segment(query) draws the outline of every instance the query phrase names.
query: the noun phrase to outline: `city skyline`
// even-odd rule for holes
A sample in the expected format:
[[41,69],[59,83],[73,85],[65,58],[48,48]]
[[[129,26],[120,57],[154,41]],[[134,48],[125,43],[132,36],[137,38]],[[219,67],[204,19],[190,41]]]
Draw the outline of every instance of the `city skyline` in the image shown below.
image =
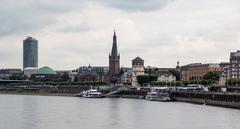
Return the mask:
[[215,63],[229,61],[230,52],[240,49],[240,36],[239,29],[240,19],[239,12],[240,2],[236,0],[229,1],[225,0],[220,2],[216,0],[210,1],[205,0],[200,2],[193,1],[173,0],[165,0],[159,1],[155,0],[143,1],[125,1],[129,4],[122,2],[104,0],[100,2],[95,0],[86,1],[86,0],[79,1],[73,0],[69,2],[65,0],[57,1],[56,0],[49,2],[44,0],[37,2],[31,0],[21,1],[12,0],[4,1],[0,6],[0,17],[3,22],[0,26],[0,65],[1,68],[22,68],[22,40],[29,36],[36,38],[39,42],[39,67],[47,65],[57,69],[73,69],[81,66],[90,64],[96,66],[108,66],[108,56],[112,46],[112,32],[115,27],[118,37],[118,45],[121,55],[121,66],[131,67],[131,60],[138,56],[145,60],[146,66],[167,67],[175,67],[179,60],[181,65],[198,62],[205,63]]

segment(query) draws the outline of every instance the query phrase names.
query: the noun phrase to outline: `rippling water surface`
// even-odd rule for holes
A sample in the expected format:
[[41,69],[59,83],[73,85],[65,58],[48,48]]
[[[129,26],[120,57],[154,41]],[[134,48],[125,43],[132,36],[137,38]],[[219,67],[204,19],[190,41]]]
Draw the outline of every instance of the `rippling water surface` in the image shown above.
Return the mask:
[[0,129],[205,129],[240,129],[240,110],[231,109],[208,106],[189,104],[185,103],[173,102],[168,103],[144,101],[145,100],[127,99],[117,99],[113,98],[95,99],[91,99],[72,97],[37,96],[11,95],[0,95]]

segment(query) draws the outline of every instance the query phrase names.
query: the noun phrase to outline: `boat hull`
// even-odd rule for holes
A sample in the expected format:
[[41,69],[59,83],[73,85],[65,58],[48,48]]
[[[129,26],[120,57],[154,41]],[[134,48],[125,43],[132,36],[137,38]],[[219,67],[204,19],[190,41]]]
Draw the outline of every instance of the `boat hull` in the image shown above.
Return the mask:
[[104,98],[106,96],[84,96],[84,95],[81,97],[86,98]]
[[95,89],[89,89],[91,90],[84,91],[80,93],[80,96],[86,98],[103,98],[106,96],[103,96],[103,94]]
[[163,102],[167,102],[171,101],[171,99],[167,97],[165,98],[156,98],[146,97],[145,99],[149,101],[156,101]]

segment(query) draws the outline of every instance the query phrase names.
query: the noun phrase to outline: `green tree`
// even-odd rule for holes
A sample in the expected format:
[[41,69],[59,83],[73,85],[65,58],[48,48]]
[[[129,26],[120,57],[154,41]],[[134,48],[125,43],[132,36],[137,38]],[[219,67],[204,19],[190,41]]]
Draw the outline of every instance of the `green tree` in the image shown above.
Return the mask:
[[66,81],[70,81],[70,78],[68,74],[66,73],[64,73],[61,78],[61,81],[66,82]]
[[176,81],[180,81],[180,72],[178,70],[174,69],[170,69],[169,72],[173,74],[176,78]]
[[219,73],[215,72],[210,72],[208,73],[203,76],[203,80],[207,80],[209,82],[207,84],[209,85],[214,83],[214,84],[218,83],[218,82],[220,78],[220,77]]
[[181,81],[176,81],[175,85],[177,86],[181,86]]
[[201,84],[205,86],[207,86],[209,82],[208,80],[201,80],[200,84]]
[[185,87],[187,85],[190,84],[190,81],[184,81],[182,82]]
[[22,74],[20,75],[12,75],[8,78],[11,80],[26,80],[27,78],[27,76]]
[[157,76],[151,75],[141,75],[137,76],[137,82],[141,85],[148,83],[150,83],[154,81],[157,81]]
[[203,76],[204,81],[205,80],[210,80],[215,81],[219,81],[220,77],[218,73],[214,72],[210,72],[206,74]]

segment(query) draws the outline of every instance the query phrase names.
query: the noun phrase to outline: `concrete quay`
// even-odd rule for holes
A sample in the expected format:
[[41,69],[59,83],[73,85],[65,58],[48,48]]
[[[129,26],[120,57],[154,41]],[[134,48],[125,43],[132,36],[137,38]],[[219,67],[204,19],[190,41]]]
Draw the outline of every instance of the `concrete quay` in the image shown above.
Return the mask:
[[240,109],[240,94],[238,93],[219,93],[213,92],[209,93],[199,92],[174,92],[173,91],[172,96],[175,101],[184,102],[199,104],[210,105],[215,106],[226,107],[231,108]]
[[[224,107],[240,109],[240,93],[238,92],[207,92],[171,92],[170,95],[174,101],[191,103],[208,105]],[[90,88],[89,86],[65,86],[53,87],[45,86],[47,87],[42,86],[36,87],[37,86],[33,86],[31,87],[10,87],[0,88],[0,94],[8,94],[29,95],[37,95],[58,96],[76,96],[81,92]],[[128,90],[122,90],[114,92],[113,92],[109,94],[108,95],[109,91],[102,91],[105,95],[106,97],[113,98],[133,98],[137,99],[141,98],[142,99],[146,96],[147,92],[148,91],[143,91],[134,89],[130,89]]]

